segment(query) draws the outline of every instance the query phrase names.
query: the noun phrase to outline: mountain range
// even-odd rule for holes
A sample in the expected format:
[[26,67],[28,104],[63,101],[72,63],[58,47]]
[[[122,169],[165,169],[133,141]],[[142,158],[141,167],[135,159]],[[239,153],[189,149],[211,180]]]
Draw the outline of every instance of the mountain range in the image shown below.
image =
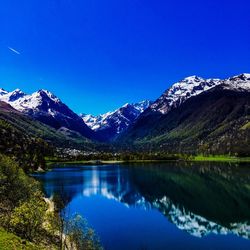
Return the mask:
[[142,113],[149,107],[152,102],[147,100],[138,103],[130,104],[127,103],[120,108],[114,111],[103,114],[96,116],[91,115],[81,114],[80,115],[85,123],[93,130],[97,133],[99,138],[101,138],[105,141],[111,141],[115,139],[117,135],[118,135],[125,131],[128,127],[132,125],[140,115]]
[[120,143],[122,142],[130,146],[134,145],[135,148],[146,149],[150,150],[156,147],[160,150],[170,152],[198,153],[196,152],[220,154],[233,153],[238,153],[242,155],[249,155],[250,149],[249,143],[250,133],[250,124],[249,120],[250,114],[250,74],[242,74],[225,80],[211,79],[207,80],[197,77],[189,77],[175,84],[169,89],[149,107],[125,133],[118,138]]
[[126,149],[147,150],[157,149],[159,151],[193,153],[201,152],[208,153],[234,153],[246,155],[250,152],[249,142],[250,124],[249,120],[250,114],[250,74],[243,74],[225,79],[206,79],[196,76],[188,77],[174,84],[168,89],[154,102],[148,100],[133,104],[126,104],[114,111],[97,116],[82,114],[78,115],[73,111],[57,97],[47,90],[40,90],[30,95],[26,94],[19,89],[9,92],[0,88],[0,101],[7,103],[24,115],[44,124],[67,136],[78,136],[88,140],[112,143]]
[[8,92],[0,88],[0,100],[5,102],[9,104],[14,108],[19,111],[33,118],[58,130],[63,130],[65,133],[65,130],[74,131],[89,139],[95,139],[95,133],[87,126],[82,121],[80,117],[76,114],[66,105],[58,98],[50,92],[46,90],[40,90],[30,95],[26,94],[19,89],[17,89],[11,92]]
[[41,122],[15,109],[10,105],[5,102],[0,101],[0,143],[0,148],[9,151],[11,150],[11,143],[16,147],[24,148],[25,143],[31,141],[34,139],[42,139],[39,141],[45,141],[54,146],[62,148],[62,147],[69,148],[75,147],[85,149],[89,147],[94,147],[93,142],[77,133],[78,132],[71,131],[71,133],[61,130],[57,130],[52,127]]
[[68,134],[77,132],[82,136],[92,140],[103,141],[111,141],[119,134],[126,130],[150,104],[150,101],[144,101],[133,104],[125,104],[120,108],[112,112],[97,116],[80,114],[79,116],[75,113],[56,96],[47,90],[40,90],[31,94],[31,95],[26,94],[19,89],[9,92],[3,89],[0,89],[0,100],[9,104],[18,111],[31,117],[64,133]]

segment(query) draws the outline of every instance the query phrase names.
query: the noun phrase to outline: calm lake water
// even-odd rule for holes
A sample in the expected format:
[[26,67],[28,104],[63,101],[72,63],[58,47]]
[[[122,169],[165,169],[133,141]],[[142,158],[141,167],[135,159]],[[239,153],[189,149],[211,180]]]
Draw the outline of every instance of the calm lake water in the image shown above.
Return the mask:
[[197,249],[234,249],[241,250],[250,249],[250,165],[239,166],[223,164],[160,163],[162,164],[143,164],[91,166],[55,166],[50,172],[35,175],[43,184],[46,194],[49,198],[56,193],[61,194],[67,201],[67,210],[72,214],[78,213],[86,218],[90,226],[94,228],[106,250],[134,250]]

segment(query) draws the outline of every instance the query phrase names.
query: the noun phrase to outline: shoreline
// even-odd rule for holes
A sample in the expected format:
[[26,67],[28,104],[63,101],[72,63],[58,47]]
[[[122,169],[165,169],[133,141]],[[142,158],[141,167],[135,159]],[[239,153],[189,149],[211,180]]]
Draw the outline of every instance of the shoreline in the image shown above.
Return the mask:
[[87,160],[89,161],[84,160],[74,161],[76,160],[69,161],[71,160],[62,161],[64,160],[50,160],[46,161],[46,165],[49,167],[55,164],[76,165],[97,165],[116,164],[137,163],[154,163],[175,162],[218,162],[223,163],[221,162],[228,163],[250,163],[250,157],[238,157],[218,156],[196,156],[192,159],[186,159],[182,158],[178,159],[174,159],[154,160],[103,160]]

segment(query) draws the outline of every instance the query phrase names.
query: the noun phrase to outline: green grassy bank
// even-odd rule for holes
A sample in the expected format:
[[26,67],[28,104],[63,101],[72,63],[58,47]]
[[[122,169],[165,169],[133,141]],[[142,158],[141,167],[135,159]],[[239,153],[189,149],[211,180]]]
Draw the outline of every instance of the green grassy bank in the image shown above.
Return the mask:
[[66,159],[62,159],[56,158],[58,159],[51,159],[47,158],[46,163],[47,167],[53,166],[55,164],[59,164],[59,163],[63,164],[82,165],[96,165],[115,164],[136,163],[148,163],[167,162],[171,161],[200,162],[227,162],[242,163],[246,163],[250,162],[250,157],[240,157],[224,155],[207,155],[209,156],[199,155],[194,156],[188,155],[172,155],[168,157],[165,157],[161,159],[148,158],[142,157],[143,159],[138,158],[137,160],[132,154],[131,159],[118,159],[102,160],[100,157],[100,160],[82,160]]
[[14,250],[12,249],[19,250],[33,250],[42,249],[40,250],[47,249],[43,247],[35,244],[23,239],[12,233],[8,232],[2,228],[0,226],[0,249],[5,250]]

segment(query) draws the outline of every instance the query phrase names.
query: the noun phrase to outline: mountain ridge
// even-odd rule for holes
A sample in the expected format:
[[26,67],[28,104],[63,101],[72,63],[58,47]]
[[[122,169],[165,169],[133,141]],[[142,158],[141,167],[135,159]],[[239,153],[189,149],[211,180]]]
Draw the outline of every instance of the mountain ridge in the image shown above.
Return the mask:
[[[153,102],[146,100],[138,103],[126,104],[114,111],[97,116],[88,115],[82,114],[78,115],[52,93],[47,90],[42,89],[29,95],[19,89],[9,92],[1,88],[0,91],[0,101],[4,101],[20,112],[53,128],[60,132],[68,135],[78,133],[82,136],[90,140],[106,142],[116,145],[128,144],[136,148],[158,146],[167,149],[171,148],[175,151],[183,150],[188,153],[195,153],[197,149],[208,147],[210,151],[211,147],[217,148],[210,140],[219,141],[220,146],[226,148],[220,143],[227,138],[231,144],[233,140],[228,133],[230,130],[236,141],[243,142],[243,134],[248,139],[249,115],[250,74],[245,73],[224,79],[206,79],[196,76],[187,77],[171,86],[157,99]],[[240,149],[240,153],[246,154],[249,149],[246,144],[246,151]],[[181,147],[179,146],[190,143],[189,147]],[[233,152],[238,152],[235,145],[234,146]],[[224,153],[230,153],[228,148]],[[190,150],[192,146],[196,150]]]
[[42,89],[31,94],[32,95],[27,95],[19,89],[9,92],[1,90],[0,101],[3,101],[9,104],[14,108],[19,111],[34,118],[39,121],[54,128],[58,130],[64,127],[70,130],[75,131],[79,133],[83,136],[89,139],[97,139],[95,133],[82,121],[83,120],[58,98],[53,94],[47,90]]
[[166,114],[172,108],[178,107],[180,105],[188,99],[192,97],[200,94],[205,91],[207,91],[219,85],[227,85],[229,89],[233,87],[235,91],[242,89],[250,90],[250,86],[242,84],[246,81],[250,81],[250,74],[246,73],[238,75],[225,79],[221,79],[211,78],[207,79],[197,76],[193,76],[187,77],[175,83],[162,94],[149,108],[153,111],[157,111],[163,114]]
[[[169,105],[169,99],[165,98],[166,102],[162,104],[162,98],[157,99],[146,111],[142,113],[133,126],[129,128],[127,132],[118,139],[118,143],[127,145],[131,148],[136,149],[152,150],[152,148],[169,152],[174,153],[180,152],[190,154],[204,153],[221,154],[232,154],[249,155],[250,150],[248,141],[250,137],[249,125],[250,109],[250,79],[248,74],[244,74],[224,80],[221,80],[216,86],[184,100],[180,97],[182,101],[176,102],[173,106]],[[163,106],[168,108],[162,112]],[[153,109],[159,104],[158,109]]]
[[[95,146],[91,141],[82,136],[78,133],[67,133],[59,131],[19,111],[15,109],[7,103],[0,101],[0,130],[1,138],[7,138],[6,131],[13,131],[17,134],[23,135],[22,137],[39,140],[40,139],[45,141],[50,144],[50,146],[56,147],[79,148],[94,148]],[[0,145],[0,149],[6,142],[8,145],[8,140],[2,140]],[[4,147],[4,150],[8,150],[8,147]],[[13,140],[12,136],[9,140]],[[10,136],[12,132],[9,132]]]
[[108,112],[97,116],[82,114],[80,115],[84,122],[93,130],[98,133],[99,137],[102,137],[106,141],[110,141],[114,139],[118,135],[124,132],[130,125],[134,123],[141,113],[148,108],[152,101],[145,100],[140,102],[131,104],[127,103],[121,107],[113,111]]

